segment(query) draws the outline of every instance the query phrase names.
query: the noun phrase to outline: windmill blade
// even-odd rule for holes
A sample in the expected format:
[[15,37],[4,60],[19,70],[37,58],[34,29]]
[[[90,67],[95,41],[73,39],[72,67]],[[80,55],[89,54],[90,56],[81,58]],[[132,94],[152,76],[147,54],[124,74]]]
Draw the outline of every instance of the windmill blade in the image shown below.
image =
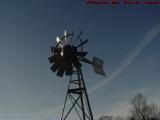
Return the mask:
[[57,46],[59,46],[63,48],[64,45],[63,44],[62,40],[57,36],[56,38]]
[[63,45],[60,41],[57,45],[57,47],[63,48]]
[[57,43],[62,42],[60,38],[59,37],[58,35],[56,38],[56,41]]
[[51,47],[50,50],[51,48],[51,53],[59,53],[60,49],[56,47]]
[[67,31],[65,30],[64,32],[64,36],[66,36],[67,35]]
[[64,32],[65,40],[67,43],[67,39],[66,41],[67,37],[66,39],[67,33],[66,29]]
[[67,76],[68,75],[71,75],[73,71],[73,66],[72,68],[71,66],[67,68],[65,72]]
[[59,66],[60,66],[58,62],[54,63],[50,69],[54,72],[57,70]]
[[62,64],[61,66],[58,70],[57,72],[57,76],[58,76],[62,77],[64,73],[64,69]]
[[51,53],[57,54],[60,53],[62,48],[55,47],[51,47]]
[[54,54],[54,55],[48,58],[51,64],[52,63],[53,63],[57,61],[60,61],[61,57],[61,55],[59,54]]
[[56,58],[54,54],[53,56],[52,56],[48,58],[50,63],[52,63],[56,61]]

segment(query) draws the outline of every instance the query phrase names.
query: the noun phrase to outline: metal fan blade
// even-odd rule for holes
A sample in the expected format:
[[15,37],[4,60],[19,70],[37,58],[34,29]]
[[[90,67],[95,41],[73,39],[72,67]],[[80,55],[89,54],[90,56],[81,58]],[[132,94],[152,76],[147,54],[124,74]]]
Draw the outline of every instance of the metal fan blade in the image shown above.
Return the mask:
[[65,45],[66,43],[67,45],[67,31],[65,29],[64,34]]
[[52,53],[56,54],[61,52],[61,49],[56,47],[51,47],[51,53]]
[[52,63],[56,61],[56,56],[54,56],[56,55],[52,56],[48,58],[50,63]]
[[62,40],[57,36],[56,40],[57,44],[57,46],[59,46],[63,48],[64,45],[63,44]]
[[58,76],[62,77],[64,73],[64,68],[62,66],[58,69],[57,76]]
[[58,69],[59,65],[60,64],[56,62],[55,65],[54,63],[50,69],[54,72]]
[[65,73],[67,74],[65,75],[71,75],[73,71],[73,69],[74,68],[70,67],[68,68],[67,68]]
[[57,54],[55,54],[52,56],[48,58],[51,64],[52,63],[53,63],[57,61],[58,62],[60,62],[62,58],[63,57],[59,54],[61,53]]
[[67,31],[65,30],[64,32],[64,36],[66,36],[67,35]]
[[59,46],[62,48],[63,48],[63,44],[59,42],[58,45]]
[[65,40],[66,40],[67,33],[66,29],[64,32]]
[[56,41],[57,43],[62,42],[60,38],[59,37],[58,35],[56,38]]
[[51,47],[51,53],[52,53],[56,54],[61,52],[62,48],[55,47]]

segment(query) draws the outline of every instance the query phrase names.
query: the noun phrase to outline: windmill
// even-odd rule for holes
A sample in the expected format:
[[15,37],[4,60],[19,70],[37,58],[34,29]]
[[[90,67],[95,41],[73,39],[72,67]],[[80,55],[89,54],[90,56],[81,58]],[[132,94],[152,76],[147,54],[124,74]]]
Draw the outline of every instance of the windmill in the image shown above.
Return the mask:
[[[88,39],[82,41],[82,37],[83,31],[82,31],[76,36],[74,32],[70,33],[67,33],[65,29],[64,36],[61,37],[61,38],[57,36],[56,41],[56,45],[55,47],[51,47],[51,51],[52,55],[49,59],[50,63],[52,64],[51,69],[52,71],[56,73],[57,76],[62,77],[63,77],[64,74],[71,77],[70,78],[67,93],[65,99],[64,105],[62,113],[61,120],[66,120],[73,110],[76,114],[72,115],[75,116],[75,115],[81,120],[93,120],[93,117],[91,108],[84,80],[83,75],[81,68],[82,66],[82,62],[87,63],[92,65],[95,72],[96,73],[105,76],[105,73],[103,69],[103,61],[97,57],[93,57],[92,61],[91,61],[85,57],[87,54],[87,52],[83,51],[83,47],[88,41]],[[72,43],[76,43],[76,41],[80,42],[76,45]],[[74,38],[74,41],[71,40]],[[67,106],[70,105],[69,107]]]

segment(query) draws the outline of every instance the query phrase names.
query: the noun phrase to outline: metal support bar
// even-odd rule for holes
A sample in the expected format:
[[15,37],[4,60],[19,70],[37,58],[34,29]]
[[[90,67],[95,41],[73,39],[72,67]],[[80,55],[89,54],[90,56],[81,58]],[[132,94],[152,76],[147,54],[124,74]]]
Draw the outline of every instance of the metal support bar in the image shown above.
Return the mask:
[[[74,106],[75,109],[77,113],[79,118],[82,120],[82,119],[76,107]],[[74,103],[72,99],[71,95],[69,96],[72,103],[73,105]]]
[[[81,110],[82,110],[81,106],[77,103],[76,103]],[[85,113],[86,117],[89,119],[91,118]],[[74,101],[75,101],[74,97],[72,96],[71,96]]]
[[[82,68],[75,68],[75,70],[73,71],[71,76],[70,79],[68,87],[67,94],[66,96],[64,105],[62,113],[61,120],[67,120],[65,119],[70,117],[68,117],[71,112],[71,111],[75,110],[77,114],[78,119],[81,120],[94,120],[93,117],[89,101],[88,96],[86,89],[85,83],[84,82],[83,75],[81,69]],[[68,103],[72,104],[71,105],[71,107],[67,108]],[[71,101],[68,101],[69,100]]]
[[78,97],[75,102],[70,109],[66,115],[64,119],[65,120],[73,108],[77,101],[78,101],[79,97]]

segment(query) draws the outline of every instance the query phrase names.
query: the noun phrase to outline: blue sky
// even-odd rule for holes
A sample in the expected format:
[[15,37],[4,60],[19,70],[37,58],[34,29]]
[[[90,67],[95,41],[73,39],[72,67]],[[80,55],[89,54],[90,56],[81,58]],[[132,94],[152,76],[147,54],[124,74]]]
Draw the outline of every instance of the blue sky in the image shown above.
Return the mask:
[[[58,119],[60,116],[61,109],[55,110],[63,104],[68,82],[68,77],[60,78],[55,76],[50,70],[50,65],[47,58],[50,56],[50,46],[55,45],[55,39],[57,35],[61,36],[66,28],[69,31],[79,31],[83,29],[84,31],[83,37],[90,39],[85,48],[89,53],[88,58],[92,59],[92,56],[96,56],[102,58],[104,61],[104,68],[108,76],[104,77],[95,74],[90,65],[84,65],[83,70],[87,88],[90,90],[102,82],[106,81],[116,73],[126,63],[130,56],[134,56],[134,57],[126,67],[117,75],[100,87],[89,94],[94,116],[98,116],[102,114],[125,115],[126,116],[130,98],[138,92],[141,92],[148,97],[149,101],[154,102],[160,105],[160,98],[159,91],[160,77],[159,73],[160,69],[160,51],[159,47],[160,41],[160,33],[153,37],[147,45],[142,45],[146,41],[145,37],[154,29],[159,30],[160,16],[160,6],[146,6],[142,5],[134,6],[127,6],[121,5],[116,7],[111,5],[105,6],[87,6],[83,0],[79,1],[72,0],[68,1],[56,0],[0,0],[0,120],[45,120]],[[138,45],[140,50],[136,56],[134,54]]]

